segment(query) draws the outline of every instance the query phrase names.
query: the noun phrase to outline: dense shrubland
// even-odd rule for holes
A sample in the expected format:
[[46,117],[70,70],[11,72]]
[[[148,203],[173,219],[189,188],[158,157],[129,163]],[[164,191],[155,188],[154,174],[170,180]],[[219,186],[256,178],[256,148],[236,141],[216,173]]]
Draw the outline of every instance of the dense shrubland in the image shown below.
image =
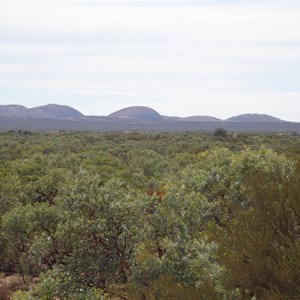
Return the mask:
[[5,276],[16,274],[23,277],[23,284],[16,287],[11,297],[15,299],[96,299],[104,298],[123,299],[300,299],[300,141],[298,136],[252,135],[210,135],[202,133],[51,133],[9,132],[1,134],[0,145],[0,215],[1,219],[0,250],[1,273]]

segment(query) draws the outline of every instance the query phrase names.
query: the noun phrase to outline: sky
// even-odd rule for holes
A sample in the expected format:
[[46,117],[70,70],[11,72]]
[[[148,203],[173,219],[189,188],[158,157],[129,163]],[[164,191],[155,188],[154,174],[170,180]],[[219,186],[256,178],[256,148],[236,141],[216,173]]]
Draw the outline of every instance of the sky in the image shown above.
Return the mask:
[[0,104],[18,104],[31,107],[53,103],[72,106],[86,115],[106,115],[128,106],[149,106],[163,115],[176,116],[209,115],[223,119],[243,113],[256,113],[269,114],[285,120],[300,122],[300,0],[230,0],[208,1],[152,0],[118,1],[0,1]]

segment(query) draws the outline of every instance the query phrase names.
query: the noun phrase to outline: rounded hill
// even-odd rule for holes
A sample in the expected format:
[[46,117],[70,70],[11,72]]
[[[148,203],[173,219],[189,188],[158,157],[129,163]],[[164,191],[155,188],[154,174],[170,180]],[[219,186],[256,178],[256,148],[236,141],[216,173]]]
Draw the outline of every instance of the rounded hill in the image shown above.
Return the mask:
[[263,114],[253,114],[247,113],[249,114],[243,114],[228,118],[229,119],[227,119],[223,121],[230,122],[284,122],[284,121],[280,119],[269,115]]
[[69,106],[63,105],[51,104],[47,104],[49,105],[45,105],[32,108],[28,108],[24,106],[20,105],[0,105],[0,116],[12,117],[23,118],[42,118],[57,119],[72,118],[83,117],[82,113],[75,109]]
[[48,105],[41,106],[33,108],[30,109],[30,113],[32,117],[41,118],[52,118],[56,119],[67,118],[72,118],[83,117],[82,113],[75,109],[69,106],[63,105],[52,104],[48,104]]
[[142,106],[134,106],[130,107],[127,107],[112,113],[113,114],[108,115],[108,117],[112,117],[126,119],[130,119],[142,121],[158,121],[163,119],[163,118],[158,112],[151,108]]

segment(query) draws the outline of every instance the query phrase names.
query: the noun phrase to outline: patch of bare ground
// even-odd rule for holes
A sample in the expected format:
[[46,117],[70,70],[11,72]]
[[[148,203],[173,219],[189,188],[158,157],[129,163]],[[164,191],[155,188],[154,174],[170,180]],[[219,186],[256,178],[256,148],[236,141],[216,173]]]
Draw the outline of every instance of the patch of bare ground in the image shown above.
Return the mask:
[[26,278],[23,277],[19,274],[12,274],[10,275],[0,274],[0,300],[6,300],[10,299],[11,294],[18,290],[27,290],[29,286],[29,285],[33,280],[33,278],[26,276]]

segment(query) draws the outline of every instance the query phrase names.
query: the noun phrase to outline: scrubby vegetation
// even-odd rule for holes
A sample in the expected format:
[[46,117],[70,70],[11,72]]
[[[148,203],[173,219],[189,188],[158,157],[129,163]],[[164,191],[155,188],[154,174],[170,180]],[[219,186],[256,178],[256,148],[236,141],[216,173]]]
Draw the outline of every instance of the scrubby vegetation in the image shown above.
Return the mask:
[[[21,131],[0,134],[0,227],[0,264],[2,275],[0,279],[0,299],[159,299],[300,299],[300,138],[295,135],[248,135],[224,134],[183,133],[36,133]],[[7,285],[8,278],[18,278],[12,286]]]

